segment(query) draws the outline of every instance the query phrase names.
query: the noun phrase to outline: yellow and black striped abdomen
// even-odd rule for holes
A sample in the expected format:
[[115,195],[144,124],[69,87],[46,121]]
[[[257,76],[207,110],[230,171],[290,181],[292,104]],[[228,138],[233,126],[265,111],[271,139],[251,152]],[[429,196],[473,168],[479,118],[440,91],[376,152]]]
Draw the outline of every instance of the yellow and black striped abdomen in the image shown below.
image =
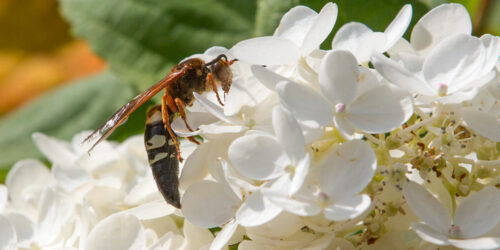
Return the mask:
[[[179,183],[178,179],[179,165],[176,148],[173,140],[166,129],[162,119],[161,106],[154,106],[148,110],[147,115],[145,133],[144,137],[145,145],[148,156],[149,163],[152,169],[152,172],[159,190],[167,202],[177,208],[181,208],[179,191],[178,189]],[[169,120],[173,122],[173,112],[170,112]]]

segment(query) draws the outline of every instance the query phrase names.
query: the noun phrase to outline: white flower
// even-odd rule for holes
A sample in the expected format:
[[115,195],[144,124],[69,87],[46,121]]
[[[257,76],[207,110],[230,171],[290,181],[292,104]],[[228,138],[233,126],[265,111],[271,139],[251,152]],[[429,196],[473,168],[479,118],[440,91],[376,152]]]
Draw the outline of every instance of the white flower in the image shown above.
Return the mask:
[[492,187],[487,187],[478,192],[467,197],[456,209],[452,221],[450,215],[437,199],[430,194],[425,188],[413,182],[409,182],[404,184],[404,194],[407,201],[413,211],[424,223],[412,223],[412,228],[423,240],[439,245],[451,245],[465,249],[495,249],[500,247],[500,238],[496,237],[485,237],[483,236],[500,222],[500,191]]
[[365,142],[357,140],[353,140],[344,143],[336,148],[329,154],[320,167],[317,186],[308,183],[292,197],[288,197],[289,182],[283,177],[279,179],[269,188],[262,189],[264,196],[270,199],[275,204],[292,213],[302,216],[313,216],[321,212],[324,212],[325,217],[333,221],[342,221],[354,218],[362,214],[370,207],[371,201],[367,195],[363,194],[359,194],[371,180],[376,168],[376,160],[374,152],[369,145]]
[[332,50],[346,50],[352,53],[360,63],[364,64],[368,62],[373,54],[382,53],[391,48],[402,36],[406,30],[411,20],[412,14],[412,10],[411,5],[407,4],[401,10],[384,32],[374,32],[364,24],[356,22],[347,23],[338,30],[332,42]]
[[290,185],[289,195],[292,195],[300,189],[309,170],[310,159],[310,155],[305,152],[305,141],[300,126],[292,115],[286,110],[281,107],[277,106],[273,110],[273,124],[276,137],[262,133],[249,133],[245,136],[237,139],[232,143],[228,150],[229,157],[234,166],[243,174],[248,177],[255,180],[269,180],[277,178],[284,175],[289,175]]
[[359,66],[353,55],[345,51],[334,51],[328,53],[323,59],[320,67],[319,80],[322,96],[306,86],[291,82],[280,82],[276,87],[278,93],[284,106],[293,112],[297,119],[303,121],[313,121],[323,126],[331,123],[332,118],[337,129],[347,138],[351,138],[356,128],[362,131],[370,133],[382,133],[390,131],[397,127],[407,120],[413,112],[413,106],[409,95],[404,91],[380,83],[371,71]]

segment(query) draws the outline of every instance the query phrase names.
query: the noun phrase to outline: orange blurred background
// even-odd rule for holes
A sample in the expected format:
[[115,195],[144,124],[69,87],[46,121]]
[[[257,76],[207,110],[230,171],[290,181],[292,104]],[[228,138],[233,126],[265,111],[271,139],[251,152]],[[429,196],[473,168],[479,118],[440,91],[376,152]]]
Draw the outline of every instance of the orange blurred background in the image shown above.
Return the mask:
[[73,38],[70,34],[69,26],[62,18],[59,13],[57,0],[0,0],[0,116],[10,111],[36,96],[52,88],[74,79],[101,71],[105,65],[103,61],[91,52],[87,44],[83,41]]

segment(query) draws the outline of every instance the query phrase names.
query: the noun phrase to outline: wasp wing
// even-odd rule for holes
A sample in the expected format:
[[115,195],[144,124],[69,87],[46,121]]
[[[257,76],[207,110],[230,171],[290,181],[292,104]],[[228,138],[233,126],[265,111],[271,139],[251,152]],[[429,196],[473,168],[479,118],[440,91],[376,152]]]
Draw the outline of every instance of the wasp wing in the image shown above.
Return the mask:
[[107,138],[118,126],[125,122],[129,115],[132,113],[145,102],[150,99],[169,84],[175,81],[184,75],[187,70],[183,69],[178,71],[173,72],[168,75],[163,79],[145,91],[132,99],[129,103],[126,104],[122,107],[115,113],[104,123],[100,127],[90,134],[87,138],[82,141],[82,143],[86,143],[95,142],[89,150],[89,152],[98,144],[103,140]]

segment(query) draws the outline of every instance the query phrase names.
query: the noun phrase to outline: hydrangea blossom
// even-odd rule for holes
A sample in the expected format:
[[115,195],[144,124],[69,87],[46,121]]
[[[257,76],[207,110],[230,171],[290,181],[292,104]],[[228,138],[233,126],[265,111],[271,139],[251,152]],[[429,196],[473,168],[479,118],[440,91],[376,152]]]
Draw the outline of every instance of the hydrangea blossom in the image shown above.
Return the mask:
[[479,38],[471,35],[472,25],[467,11],[460,4],[442,4],[423,16],[412,29],[410,42],[403,38],[412,16],[411,5],[405,5],[383,32],[373,31],[361,23],[346,23],[334,36],[330,50],[319,49],[333,28],[339,11],[336,4],[328,3],[318,13],[304,6],[295,7],[285,14],[273,35],[241,41],[231,48],[214,47],[194,56],[209,60],[222,53],[239,60],[232,65],[233,83],[222,107],[213,94],[195,95],[197,101],[188,114],[187,120],[197,131],[189,131],[182,120],[175,120],[171,126],[179,136],[202,136],[204,141],[199,147],[182,140],[181,153],[185,158],[180,173],[181,211],[167,204],[158,191],[147,162],[142,136],[133,136],[121,144],[104,141],[88,156],[86,146],[79,144],[88,132],[76,135],[70,143],[38,133],[33,135],[34,142],[51,164],[50,169],[39,161],[31,159],[22,160],[13,166],[4,185],[0,185],[0,248],[132,249],[226,249],[229,245],[241,249],[424,249],[448,246],[466,249],[500,249],[500,190],[500,143],[500,38],[487,34]]

